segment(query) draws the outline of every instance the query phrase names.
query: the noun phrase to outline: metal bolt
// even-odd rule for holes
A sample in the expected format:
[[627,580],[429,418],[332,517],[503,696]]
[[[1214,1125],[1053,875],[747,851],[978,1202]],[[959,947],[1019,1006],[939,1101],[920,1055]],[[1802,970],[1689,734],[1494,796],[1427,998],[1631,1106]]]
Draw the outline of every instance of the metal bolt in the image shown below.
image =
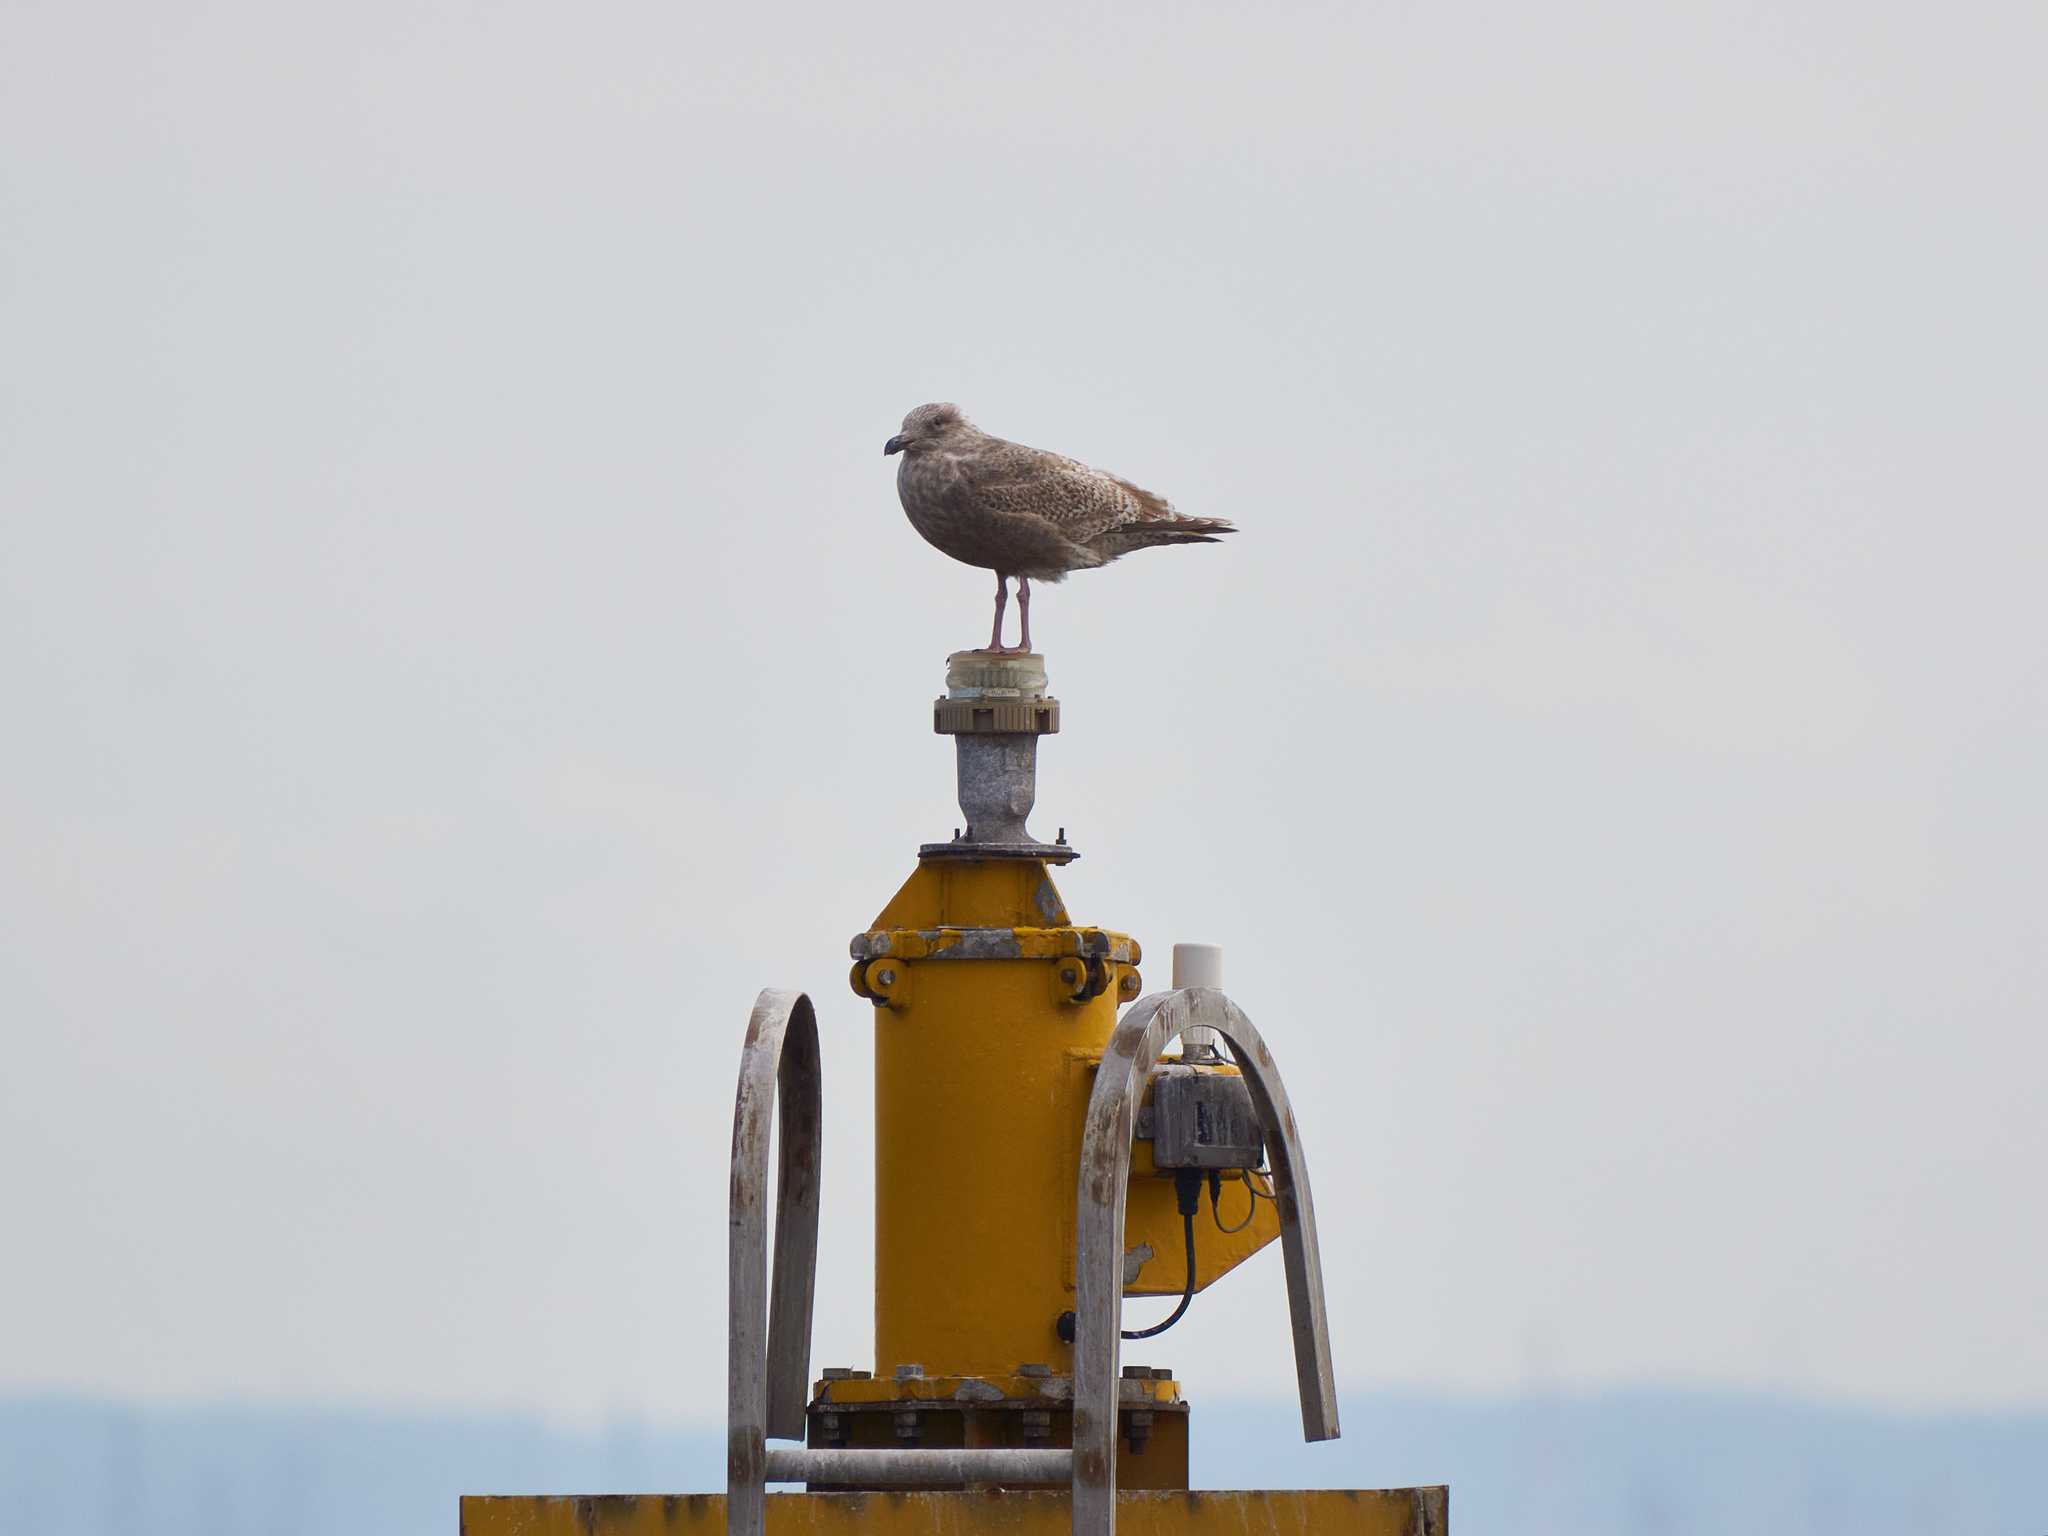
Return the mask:
[[1050,1377],[1052,1373],[1050,1365],[1041,1363],[1025,1363],[1018,1366],[1017,1375],[1024,1377]]
[[916,1440],[920,1434],[920,1412],[914,1409],[897,1410],[894,1416],[895,1433],[900,1438],[907,1440]]
[[1130,993],[1135,993],[1141,984],[1139,976],[1135,973],[1126,972],[1119,981],[1120,990]]
[[866,1370],[856,1370],[850,1372],[849,1379],[859,1381],[865,1381],[873,1379],[873,1372]]
[[900,1364],[895,1368],[894,1375],[895,1380],[910,1380],[921,1379],[924,1374],[921,1364],[911,1363]]
[[1152,1380],[1175,1380],[1172,1368],[1166,1367],[1154,1367],[1151,1372]]
[[821,1375],[824,1381],[837,1381],[850,1379],[853,1375],[852,1368],[828,1366],[823,1368]]
[[1131,1410],[1125,1417],[1130,1452],[1134,1455],[1141,1453],[1149,1438],[1153,1417],[1151,1410]]
[[877,983],[883,987],[892,987],[896,981],[896,973],[893,968],[884,968],[877,973]]
[[1067,845],[1067,835],[1065,826],[1058,827],[1056,842],[1057,845]]
[[1121,1370],[1122,1379],[1133,1380],[1146,1380],[1151,1379],[1151,1367],[1139,1365],[1124,1365]]
[[1022,1438],[1028,1442],[1050,1438],[1051,1410],[1023,1410],[1020,1416]]
[[845,1447],[848,1438],[842,1415],[835,1412],[825,1412],[818,1415],[816,1420],[820,1438],[824,1440],[834,1447]]

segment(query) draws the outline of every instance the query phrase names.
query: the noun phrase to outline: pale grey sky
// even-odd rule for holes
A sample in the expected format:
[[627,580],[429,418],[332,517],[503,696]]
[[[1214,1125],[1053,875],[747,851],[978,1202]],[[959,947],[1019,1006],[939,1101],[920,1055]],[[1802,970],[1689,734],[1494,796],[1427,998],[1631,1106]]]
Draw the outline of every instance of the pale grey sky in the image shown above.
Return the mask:
[[[709,1419],[721,1412],[724,1159],[739,1031],[761,984],[808,986],[822,1005],[832,1142],[817,1362],[867,1361],[868,1009],[844,989],[844,948],[953,817],[948,750],[927,729],[945,653],[982,635],[990,584],[910,532],[878,447],[911,404],[950,397],[995,432],[1097,461],[1245,530],[1225,547],[1151,553],[1042,593],[1033,617],[1068,723],[1043,754],[1040,815],[1085,851],[1060,883],[1081,920],[1227,945],[1228,978],[1289,1069],[1313,1157],[1342,1381],[1469,1390],[1679,1379],[1918,1405],[2048,1402],[2048,1115],[2043,400],[2048,398],[2042,9],[2036,5],[820,7],[15,4],[0,16],[0,1201],[0,1388],[406,1400]],[[1203,1297],[1169,1353],[1195,1395],[1286,1396],[1292,1383],[1271,1256]]]

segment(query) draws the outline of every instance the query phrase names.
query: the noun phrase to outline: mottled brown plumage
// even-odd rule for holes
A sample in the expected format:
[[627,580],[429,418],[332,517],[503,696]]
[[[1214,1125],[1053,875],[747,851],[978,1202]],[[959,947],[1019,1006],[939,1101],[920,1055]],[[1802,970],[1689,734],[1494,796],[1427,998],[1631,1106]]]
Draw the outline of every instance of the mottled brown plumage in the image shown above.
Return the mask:
[[885,454],[903,453],[897,480],[899,496],[910,522],[928,542],[955,559],[997,572],[995,627],[989,648],[1000,650],[1007,577],[1016,575],[1022,626],[1020,649],[1029,650],[1029,580],[1061,581],[1072,570],[1098,567],[1138,549],[1158,545],[1211,542],[1234,529],[1229,520],[1180,515],[1165,498],[1071,458],[993,437],[974,426],[950,403],[920,405],[903,419],[903,430],[885,444]]

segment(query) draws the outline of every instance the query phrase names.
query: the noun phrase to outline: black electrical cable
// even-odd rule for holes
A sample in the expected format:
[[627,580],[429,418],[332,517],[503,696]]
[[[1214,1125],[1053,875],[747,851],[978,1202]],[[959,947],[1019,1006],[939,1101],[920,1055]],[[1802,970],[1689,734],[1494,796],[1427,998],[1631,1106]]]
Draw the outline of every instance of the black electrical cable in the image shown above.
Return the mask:
[[1184,1215],[1188,1275],[1186,1286],[1173,1312],[1161,1322],[1151,1327],[1139,1330],[1121,1330],[1123,1340],[1137,1340],[1159,1335],[1171,1327],[1186,1314],[1195,1292],[1194,1259],[1194,1219],[1192,1215]]
[[1176,1172],[1177,1204],[1184,1223],[1186,1274],[1185,1287],[1178,1304],[1170,1315],[1158,1324],[1142,1330],[1122,1330],[1121,1337],[1125,1340],[1137,1340],[1159,1335],[1174,1325],[1187,1312],[1196,1289],[1195,1220],[1200,1204],[1201,1176],[1199,1170],[1183,1169]]

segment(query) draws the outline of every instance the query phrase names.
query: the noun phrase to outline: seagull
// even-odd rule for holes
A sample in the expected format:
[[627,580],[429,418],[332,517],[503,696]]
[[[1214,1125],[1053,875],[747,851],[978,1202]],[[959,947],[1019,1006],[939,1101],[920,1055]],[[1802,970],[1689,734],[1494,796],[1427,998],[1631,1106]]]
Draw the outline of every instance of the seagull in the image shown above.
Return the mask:
[[[1165,499],[1115,475],[1058,454],[1021,445],[982,432],[952,403],[929,403],[910,411],[884,447],[885,456],[902,453],[896,488],[909,521],[926,540],[953,559],[996,572],[994,623],[988,650],[1001,653],[1030,652],[1030,580],[1059,582],[1071,571],[1099,567],[1137,549],[1161,545],[1211,543],[1235,529],[1230,520],[1182,515]],[[1001,643],[1010,577],[1014,576],[1021,623],[1020,643],[1012,648]]]

